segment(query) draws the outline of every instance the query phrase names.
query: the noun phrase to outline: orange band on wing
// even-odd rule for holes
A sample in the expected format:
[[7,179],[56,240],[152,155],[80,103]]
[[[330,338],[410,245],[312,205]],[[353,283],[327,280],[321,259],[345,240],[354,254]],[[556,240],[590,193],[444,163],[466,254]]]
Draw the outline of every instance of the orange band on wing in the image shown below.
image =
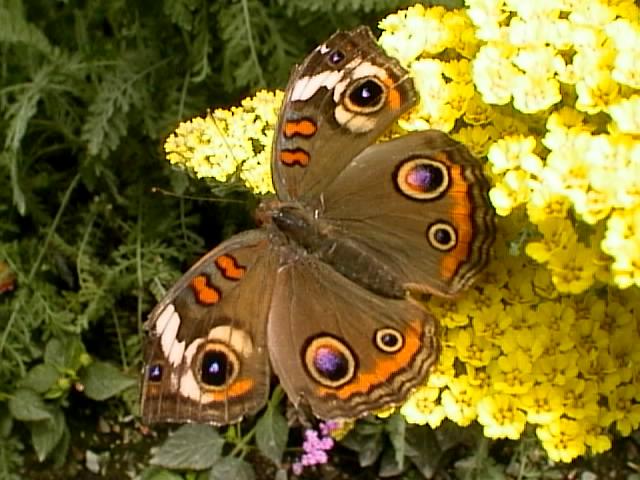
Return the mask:
[[317,132],[317,128],[316,124],[312,121],[308,119],[303,119],[296,121],[286,121],[284,127],[283,132],[286,138],[290,138],[297,135],[305,137],[309,137],[313,136]]
[[213,286],[209,286],[207,276],[203,275],[198,275],[192,279],[191,286],[199,303],[206,305],[210,305],[218,303],[221,297],[220,292]]
[[226,279],[235,281],[240,280],[243,276],[246,270],[244,266],[239,265],[237,261],[233,256],[229,255],[221,255],[215,259],[215,264],[222,274]]
[[422,328],[420,320],[411,323],[409,328],[404,332],[405,338],[405,342],[402,349],[390,356],[381,356],[377,362],[373,371],[360,371],[350,383],[335,389],[324,387],[319,387],[317,392],[321,395],[333,395],[345,401],[356,394],[365,394],[369,392],[376,386],[386,383],[397,373],[401,371],[410,365],[412,360],[419,350],[421,345],[421,341],[419,337]]
[[392,110],[398,110],[401,106],[401,95],[399,91],[395,87],[395,82],[389,77],[383,78],[383,83],[388,87],[387,102]]
[[301,149],[294,149],[292,150],[282,150],[280,153],[280,161],[286,165],[289,166],[299,165],[304,167],[308,165],[310,158],[309,154],[305,151]]
[[222,402],[229,398],[236,398],[245,395],[254,388],[254,381],[249,378],[240,378],[229,385],[228,388],[217,391],[208,391],[203,394],[203,403],[214,402]]
[[468,193],[469,187],[463,176],[463,171],[462,166],[453,164],[447,160],[446,162],[450,169],[451,183],[448,193],[453,203],[453,207],[450,213],[451,219],[457,235],[457,241],[455,247],[443,256],[440,263],[440,273],[442,277],[448,280],[452,278],[458,270],[459,266],[467,260],[472,237],[472,205],[469,200]]

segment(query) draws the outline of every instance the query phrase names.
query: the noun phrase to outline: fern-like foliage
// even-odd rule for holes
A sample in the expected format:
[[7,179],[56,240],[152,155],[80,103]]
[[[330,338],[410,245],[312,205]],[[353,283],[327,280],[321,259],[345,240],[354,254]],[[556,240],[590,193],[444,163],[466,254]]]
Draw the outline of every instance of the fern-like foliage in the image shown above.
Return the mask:
[[[157,2],[118,0],[88,0],[84,2],[40,0],[0,0],[0,185],[0,278],[0,478],[12,478],[20,468],[24,478],[34,478],[23,459],[65,463],[70,440],[79,437],[67,419],[79,396],[101,401],[113,392],[82,390],[83,379],[90,378],[90,365],[106,361],[118,367],[122,375],[138,376],[141,358],[141,324],[158,297],[208,247],[249,224],[247,205],[196,202],[150,192],[154,186],[186,194],[213,195],[210,188],[170,169],[160,154],[163,140],[180,120],[205,112],[207,108],[235,104],[253,89],[283,87],[293,64],[334,30],[364,22],[375,25],[375,16],[398,4],[391,0],[328,1],[184,0]],[[135,392],[129,390],[113,408],[127,409],[135,403]],[[222,188],[215,196],[246,200],[248,195]],[[118,371],[101,365],[97,371]],[[121,377],[113,382],[129,386]]]

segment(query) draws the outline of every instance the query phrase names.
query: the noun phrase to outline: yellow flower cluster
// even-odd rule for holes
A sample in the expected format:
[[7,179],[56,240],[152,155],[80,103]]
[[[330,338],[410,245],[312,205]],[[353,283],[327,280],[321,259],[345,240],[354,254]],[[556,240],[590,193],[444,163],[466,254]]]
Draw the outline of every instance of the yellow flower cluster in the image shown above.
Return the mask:
[[523,228],[527,220],[521,213],[500,221],[495,261],[475,288],[456,301],[431,299],[429,308],[442,325],[443,347],[439,361],[425,386],[417,389],[400,411],[410,423],[428,424],[435,429],[445,417],[465,427],[475,420],[481,424],[487,437],[518,439],[528,424],[534,425],[538,436],[552,460],[568,461],[587,452],[598,453],[611,448],[610,426],[624,436],[640,426],[640,357],[639,343],[640,292],[637,288],[625,290],[613,288],[574,295],[561,295],[553,284],[551,271],[522,255],[515,256],[508,240]]
[[248,189],[257,194],[265,194],[273,191],[270,166],[272,137],[283,96],[283,92],[258,91],[254,97],[244,99],[239,107],[233,107],[229,110],[218,109],[204,117],[198,117],[183,123],[167,138],[164,147],[168,160],[173,164],[183,166],[199,178],[213,178],[220,182],[228,182],[237,174]]
[[[501,216],[495,261],[475,288],[456,301],[432,300],[428,306],[443,325],[443,351],[426,385],[416,391],[400,410],[408,421],[437,427],[446,417],[462,426],[478,421],[488,438],[519,438],[527,425],[531,425],[552,460],[568,461],[587,452],[596,453],[610,449],[613,430],[625,436],[640,426],[640,235],[640,68],[640,12],[632,0],[466,0],[466,10],[455,10],[417,5],[383,19],[380,44],[410,69],[420,95],[420,104],[398,122],[406,130],[435,128],[448,132],[467,146],[477,157],[488,157],[488,172],[494,184],[489,197]],[[183,123],[164,145],[170,162],[186,166],[198,175],[226,182],[238,175],[256,194],[272,191],[269,167],[271,138],[283,94],[260,92],[237,107]]]
[[400,410],[408,421],[437,427],[446,417],[462,426],[478,421],[487,437],[518,439],[529,423],[553,461],[568,461],[587,452],[598,453],[611,448],[611,426],[624,436],[640,426],[640,351],[634,347],[640,340],[640,94],[640,12],[632,1],[516,0],[466,0],[467,9],[454,11],[417,5],[382,20],[381,45],[411,70],[421,96],[421,105],[400,123],[406,129],[438,128],[449,132],[479,156],[486,156],[494,185],[489,195],[499,215],[508,217],[500,222],[495,261],[478,285],[456,302],[433,300],[428,305],[443,326],[443,352],[426,385],[418,389]]
[[526,235],[537,231],[539,238],[527,245],[526,253],[549,268],[555,288],[564,293],[582,293],[598,281],[613,283],[619,287],[640,286],[640,67],[640,10],[633,0],[543,0],[532,2],[509,0],[466,0],[466,10],[448,11],[441,7],[426,8],[418,5],[383,19],[380,43],[411,70],[422,98],[419,107],[400,123],[406,130],[437,128],[451,133],[479,156],[487,155],[495,183],[490,196],[499,215],[507,215],[517,208],[525,208],[532,226],[526,227]]

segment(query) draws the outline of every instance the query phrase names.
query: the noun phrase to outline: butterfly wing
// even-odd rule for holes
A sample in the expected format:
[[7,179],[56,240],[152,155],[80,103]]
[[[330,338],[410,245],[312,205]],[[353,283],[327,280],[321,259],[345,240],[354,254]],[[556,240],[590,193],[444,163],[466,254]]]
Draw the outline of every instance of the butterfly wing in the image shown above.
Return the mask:
[[294,72],[287,87],[274,140],[274,154],[271,162],[275,188],[279,198],[284,201],[295,199],[307,200],[314,199],[351,159],[369,145],[403,113],[415,103],[416,96],[412,81],[397,61],[385,55],[366,26],[348,32],[337,32],[325,43],[316,48]]
[[495,216],[488,200],[489,185],[482,173],[482,165],[462,145],[441,132],[433,130],[406,135],[387,142],[372,145],[355,158],[324,190],[322,217],[337,234],[341,242],[351,242],[361,255],[383,264],[390,274],[408,288],[427,291],[447,296],[455,294],[468,286],[487,263],[495,232]]
[[355,418],[384,407],[402,402],[411,390],[423,382],[438,353],[436,322],[421,306],[408,299],[391,299],[377,295],[349,280],[324,263],[310,256],[281,267],[278,273],[268,323],[268,348],[272,364],[288,397],[294,404],[307,403],[315,415],[321,418]]
[[261,408],[268,397],[270,373],[266,344],[266,319],[271,299],[271,289],[277,266],[277,259],[269,248],[268,232],[260,230],[254,230],[239,234],[224,242],[206,255],[183,276],[152,311],[145,326],[148,332],[145,348],[145,364],[142,383],[141,402],[142,417],[147,422],[194,422],[225,424],[237,421]]

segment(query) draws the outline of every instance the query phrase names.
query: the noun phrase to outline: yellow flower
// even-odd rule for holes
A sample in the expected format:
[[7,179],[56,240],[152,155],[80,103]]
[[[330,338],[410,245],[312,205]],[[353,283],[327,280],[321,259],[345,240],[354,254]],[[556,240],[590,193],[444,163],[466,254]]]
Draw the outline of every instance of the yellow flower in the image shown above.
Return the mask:
[[486,308],[474,315],[472,322],[474,333],[478,336],[487,338],[495,343],[499,342],[501,338],[509,328],[512,322],[511,317],[505,311],[501,302],[494,304],[488,308]]
[[497,214],[503,216],[508,215],[516,207],[527,201],[530,191],[529,186],[530,177],[528,173],[523,170],[515,169],[507,172],[502,181],[498,183],[490,190],[489,195],[491,202],[495,208]]
[[576,247],[577,241],[577,237],[570,221],[564,218],[556,218],[552,217],[541,221],[538,227],[543,236],[542,241],[533,242],[529,242],[526,247],[526,254],[540,263],[546,263],[559,251],[565,249],[570,251]]
[[441,394],[441,402],[447,417],[456,423],[461,426],[467,426],[475,419],[477,415],[475,406],[482,392],[473,386],[466,375],[462,375],[451,380],[448,386]]
[[561,418],[548,424],[540,426],[536,429],[537,436],[541,441],[550,458],[555,461],[564,462],[569,462],[578,456],[583,455],[586,451],[585,440],[586,434],[581,423],[573,420]]
[[597,416],[599,411],[599,404],[598,385],[592,381],[586,381],[573,377],[568,380],[561,388],[563,393],[564,412],[567,416],[577,420],[581,420],[587,417]]
[[198,117],[183,123],[166,139],[165,146],[167,158],[171,163],[183,166],[190,170],[199,178],[213,178],[220,182],[228,181],[232,175],[239,171],[240,177],[248,188],[255,193],[262,194],[273,191],[270,172],[270,158],[272,132],[276,122],[279,108],[283,97],[283,92],[271,92],[261,91],[256,93],[255,97],[244,99],[241,107],[235,107],[228,110],[219,109],[203,118]]
[[478,367],[488,365],[492,359],[496,357],[499,351],[489,340],[483,337],[479,337],[474,335],[472,330],[467,327],[448,332],[448,342],[455,346],[459,358],[466,363]]
[[513,83],[520,73],[509,58],[512,52],[510,48],[504,44],[495,43],[485,45],[479,49],[473,62],[473,80],[484,101],[489,104],[503,105],[508,103],[511,99],[512,95]]
[[589,447],[592,454],[599,454],[611,449],[612,446],[611,439],[607,433],[606,429],[601,425],[602,421],[599,417],[594,417],[581,420],[585,431],[585,444]]
[[525,165],[537,165],[540,161],[539,157],[532,152],[536,146],[535,137],[519,135],[501,139],[496,142],[490,147],[488,155],[488,161],[492,169],[493,173],[498,174],[504,173]]
[[619,96],[619,86],[612,78],[605,75],[597,76],[593,75],[577,82],[576,89],[578,96],[576,103],[576,108],[591,114],[595,114],[601,111],[606,111],[608,106],[618,100]]
[[635,385],[626,385],[617,388],[609,393],[607,397],[609,409],[605,416],[606,422],[610,424],[615,422],[617,430],[625,437],[640,426],[640,404],[635,402],[634,399],[638,398],[640,393],[638,389]]
[[428,424],[432,428],[437,428],[445,417],[444,408],[438,404],[437,400],[439,396],[440,389],[425,386],[419,388],[411,394],[407,401],[401,407],[400,412],[407,422],[421,425]]
[[456,356],[456,350],[454,346],[446,344],[441,346],[441,351],[436,364],[431,368],[427,382],[427,387],[438,388],[443,388],[448,384],[455,375],[455,371],[454,364]]
[[526,413],[528,422],[536,424],[548,424],[556,420],[561,416],[563,405],[563,398],[562,393],[558,387],[548,383],[536,385],[525,395],[521,397],[522,401],[522,407]]
[[577,355],[569,353],[559,353],[555,354],[545,355],[537,359],[534,364],[532,370],[532,375],[539,384],[547,384],[559,386],[563,385],[572,378],[576,378],[579,371],[576,363]]
[[487,396],[479,400],[477,404],[478,421],[484,428],[484,436],[491,438],[503,438],[518,439],[522,433],[524,429],[526,421],[526,416],[518,407],[518,402],[514,396],[502,394],[494,394],[496,395]]
[[398,59],[403,65],[407,65],[420,56],[427,44],[431,44],[430,33],[430,27],[435,25],[441,31],[441,25],[434,19],[436,10],[432,9],[425,9],[422,5],[418,4],[405,10],[388,16],[379,22],[379,27],[382,31],[379,41],[388,54]]
[[[607,111],[615,121],[618,131],[629,134],[640,135],[640,95],[632,95],[631,97],[619,99],[619,100],[609,105]],[[635,66],[640,65],[640,58],[638,58],[638,62]]]
[[596,355],[594,360],[587,357],[578,357],[578,367],[584,378],[596,382],[598,386],[598,390],[602,393],[606,393],[614,391],[623,381],[622,375],[624,372],[619,371],[614,358],[609,355],[607,351],[599,351]]
[[598,267],[596,262],[597,256],[594,250],[585,246],[578,242],[573,248],[565,248],[554,251],[549,260],[548,267],[551,272],[553,282],[560,292],[576,294],[583,292],[593,284],[596,271]]
[[545,185],[541,183],[535,183],[526,207],[530,221],[535,224],[539,224],[548,218],[566,218],[570,203],[566,195],[551,190]]
[[487,371],[490,375],[491,383],[495,391],[508,394],[524,395],[532,388],[534,381],[532,374],[532,364],[528,354],[524,350],[517,349],[506,354],[498,357],[497,361],[492,363],[487,367]]
[[636,89],[640,89],[640,74],[637,67],[640,60],[640,27],[637,22],[633,23],[628,19],[617,19],[604,26],[606,33],[613,41],[616,47],[617,51],[612,74],[613,79],[620,83]]
[[476,92],[471,100],[467,103],[467,107],[463,118],[466,123],[472,125],[482,125],[491,121],[495,115],[493,108],[482,100],[478,93]]
[[549,108],[559,102],[562,98],[560,91],[560,84],[556,79],[545,77],[539,74],[529,74],[525,75],[520,75],[514,78],[513,91],[513,105],[516,109],[528,114],[540,112]]
[[[484,157],[487,153],[491,144],[493,143],[498,136],[498,132],[496,128],[490,125],[489,126],[473,125],[474,126],[460,128],[458,131],[453,133],[452,137],[467,147],[475,157]],[[468,106],[467,108],[467,114],[469,111]],[[467,118],[464,119],[468,122]]]
[[477,29],[476,35],[478,39],[488,41],[493,40],[497,40],[501,38],[501,23],[507,18],[509,14],[506,10],[504,0],[464,0],[467,7],[466,12],[469,17],[475,25]]

